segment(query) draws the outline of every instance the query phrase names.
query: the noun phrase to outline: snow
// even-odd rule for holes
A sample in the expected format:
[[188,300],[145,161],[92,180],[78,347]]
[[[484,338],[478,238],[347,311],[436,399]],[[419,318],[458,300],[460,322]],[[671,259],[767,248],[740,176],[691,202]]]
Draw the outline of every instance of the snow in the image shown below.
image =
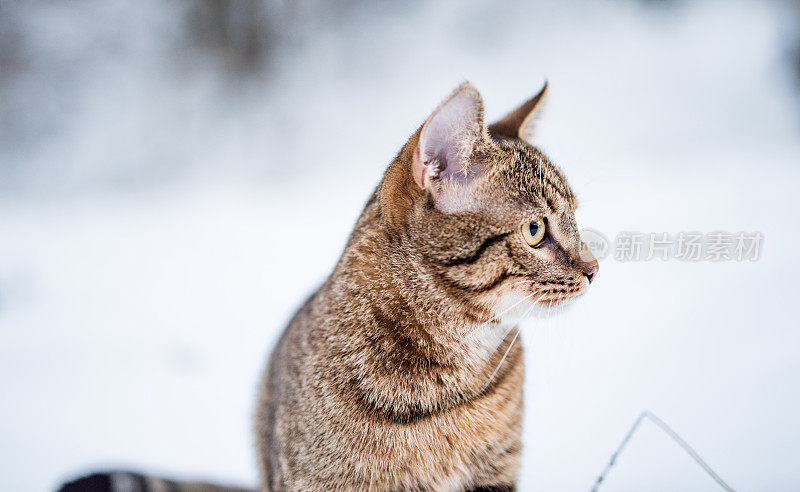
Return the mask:
[[[800,139],[796,97],[785,61],[787,5],[736,1],[650,6],[633,3],[581,3],[571,9],[556,2],[507,8],[447,2],[381,12],[376,7],[319,31],[301,45],[286,47],[264,85],[226,86],[213,71],[181,77],[139,59],[88,64],[85,89],[64,130],[32,151],[2,150],[23,172],[0,198],[0,482],[1,490],[43,490],[81,471],[111,466],[252,485],[257,481],[251,422],[257,381],[270,348],[294,310],[330,271],[362,206],[392,156],[434,107],[465,78],[482,90],[491,120],[536,92],[546,75],[551,90],[536,139],[565,171],[581,202],[577,221],[612,238],[619,232],[761,231],[765,238],[762,258],[755,262],[604,261],[588,295],[558,317],[530,320],[520,336],[527,349],[526,412],[521,491],[588,490],[639,413],[648,408],[674,428],[736,490],[797,490],[800,486],[799,372],[800,340],[794,307],[800,263],[796,254]],[[656,427],[645,421],[599,490],[716,490],[717,485]]]

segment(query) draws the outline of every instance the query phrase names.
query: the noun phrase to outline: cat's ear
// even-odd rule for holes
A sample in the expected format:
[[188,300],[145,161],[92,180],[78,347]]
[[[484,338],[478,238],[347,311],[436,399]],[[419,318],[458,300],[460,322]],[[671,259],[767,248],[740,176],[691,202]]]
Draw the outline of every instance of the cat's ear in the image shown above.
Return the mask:
[[479,171],[469,160],[477,142],[485,135],[483,99],[477,89],[469,83],[465,83],[455,90],[431,115],[422,126],[413,160],[413,168],[414,180],[421,188],[430,190],[435,193],[444,185],[453,184],[466,184],[472,180]]
[[502,138],[512,138],[530,142],[533,134],[534,124],[537,116],[542,107],[543,101],[547,92],[548,86],[546,81],[542,88],[537,94],[501,119],[488,127],[490,135]]

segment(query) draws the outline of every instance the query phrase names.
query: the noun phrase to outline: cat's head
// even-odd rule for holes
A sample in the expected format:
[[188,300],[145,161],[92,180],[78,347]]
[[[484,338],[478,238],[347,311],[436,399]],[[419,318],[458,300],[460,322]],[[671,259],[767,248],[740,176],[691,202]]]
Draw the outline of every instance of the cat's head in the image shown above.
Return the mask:
[[529,143],[533,120],[541,105],[547,87],[504,118],[489,126],[485,125],[483,100],[476,88],[467,82],[453,92],[428,118],[387,171],[379,196],[384,221],[404,245],[405,254],[422,265],[432,291],[443,292],[478,311],[497,314],[518,302],[522,306],[561,304],[585,293],[598,271],[597,261],[581,240],[574,215],[577,201],[562,172],[537,148]]

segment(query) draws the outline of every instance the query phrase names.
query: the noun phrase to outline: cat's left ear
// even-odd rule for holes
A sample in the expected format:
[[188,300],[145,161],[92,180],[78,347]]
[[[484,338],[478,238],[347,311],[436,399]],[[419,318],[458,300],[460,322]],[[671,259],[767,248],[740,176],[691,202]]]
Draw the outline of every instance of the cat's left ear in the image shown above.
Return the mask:
[[546,81],[541,90],[533,97],[508,114],[503,118],[488,127],[489,134],[495,137],[506,138],[519,139],[526,142],[530,142],[532,138],[535,121],[542,107],[543,102],[547,92],[548,86]]
[[414,179],[419,187],[430,190],[436,195],[443,186],[468,184],[479,172],[471,158],[476,145],[485,136],[483,99],[477,89],[469,83],[465,83],[455,90],[431,115],[422,126],[413,160],[413,169]]

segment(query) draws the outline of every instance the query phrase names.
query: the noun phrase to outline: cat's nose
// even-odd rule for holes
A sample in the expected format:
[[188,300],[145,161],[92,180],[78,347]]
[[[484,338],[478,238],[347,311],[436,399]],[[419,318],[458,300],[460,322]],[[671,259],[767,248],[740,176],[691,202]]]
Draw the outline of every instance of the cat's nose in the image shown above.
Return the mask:
[[583,273],[587,278],[590,284],[591,283],[599,270],[599,265],[595,262],[590,264],[583,270]]

